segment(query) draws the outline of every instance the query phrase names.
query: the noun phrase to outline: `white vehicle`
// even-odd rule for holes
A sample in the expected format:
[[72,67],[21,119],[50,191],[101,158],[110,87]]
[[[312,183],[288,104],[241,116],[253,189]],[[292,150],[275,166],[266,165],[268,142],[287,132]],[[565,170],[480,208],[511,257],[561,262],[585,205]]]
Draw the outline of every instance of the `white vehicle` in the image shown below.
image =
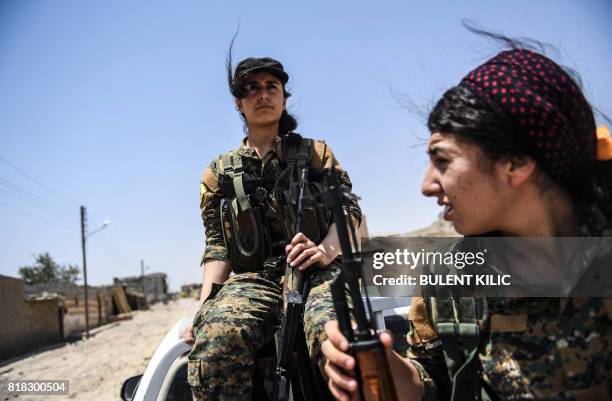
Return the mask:
[[190,322],[186,319],[178,322],[166,335],[156,350],[147,367],[144,374],[129,378],[123,384],[121,391],[121,398],[126,401],[133,401],[192,400],[191,391],[187,379],[187,353],[191,350],[191,346],[181,339],[181,333]]
[[[146,369],[144,374],[129,378],[123,384],[121,391],[121,398],[125,401],[192,401],[191,389],[187,381],[187,355],[192,348],[181,339],[181,333],[190,322],[186,319],[178,322],[166,335],[156,350]],[[408,330],[408,307],[411,297],[371,297],[370,300],[375,319],[379,328],[386,328],[394,333],[395,343],[393,347],[400,351],[406,347],[404,335]],[[262,383],[254,383],[254,399],[269,400],[271,387],[270,378],[260,376],[253,381],[266,381]]]

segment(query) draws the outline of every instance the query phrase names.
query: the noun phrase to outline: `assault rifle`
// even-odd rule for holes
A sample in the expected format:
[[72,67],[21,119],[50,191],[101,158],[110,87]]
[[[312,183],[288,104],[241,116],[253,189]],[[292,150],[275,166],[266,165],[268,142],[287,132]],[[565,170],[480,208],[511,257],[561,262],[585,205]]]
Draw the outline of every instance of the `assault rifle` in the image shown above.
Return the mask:
[[[286,266],[285,280],[288,290],[287,300],[284,312],[280,334],[279,349],[277,357],[277,364],[275,385],[274,392],[274,399],[278,401],[288,401],[289,385],[292,377],[294,373],[292,368],[293,352],[295,345],[295,340],[298,335],[298,331],[301,327],[300,322],[303,311],[303,300],[302,293],[303,287],[302,272],[297,269],[293,269],[288,262]],[[301,219],[303,212],[303,200],[308,171],[308,165],[298,166],[298,186],[299,190],[298,205],[294,225],[294,234],[300,232]]]
[[[316,384],[316,374],[309,359],[303,329],[302,320],[304,305],[304,299],[307,290],[302,272],[292,267],[287,262],[285,274],[285,282],[288,292],[281,326],[277,358],[276,378],[273,393],[273,401],[285,401],[289,399],[289,391],[291,383],[295,399],[296,391],[301,392],[299,396],[306,400],[320,400],[329,399],[329,396],[322,393],[321,386]],[[297,170],[297,206],[293,223],[293,233],[288,233],[290,237],[301,231],[301,224],[303,212],[305,205],[305,190],[307,183],[310,158],[303,154],[298,154],[294,165]],[[299,367],[294,366],[294,351],[297,351]]]
[[[376,332],[375,322],[372,318],[372,308],[364,287],[365,305],[361,296],[359,280],[363,278],[361,262],[361,255],[358,249],[354,226],[349,216],[348,225],[343,204],[344,197],[350,196],[342,186],[334,165],[328,176],[328,190],[322,194],[328,208],[332,210],[342,252],[342,267],[341,272],[331,285],[331,290],[340,330],[349,342],[349,352],[355,359],[355,374],[358,384],[358,399],[362,401],[397,401],[397,395],[384,349]],[[352,327],[345,289],[348,286],[353,307],[353,315],[356,322],[356,328]],[[368,313],[366,316],[366,306]]]

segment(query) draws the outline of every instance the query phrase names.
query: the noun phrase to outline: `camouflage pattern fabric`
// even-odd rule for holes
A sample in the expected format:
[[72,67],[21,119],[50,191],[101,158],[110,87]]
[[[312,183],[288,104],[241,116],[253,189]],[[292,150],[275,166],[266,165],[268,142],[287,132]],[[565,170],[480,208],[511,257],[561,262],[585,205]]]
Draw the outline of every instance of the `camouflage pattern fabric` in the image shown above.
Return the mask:
[[336,320],[334,305],[331,294],[331,283],[335,277],[340,273],[340,266],[331,265],[327,269],[317,270],[313,270],[314,274],[309,277],[310,290],[304,306],[304,312],[303,325],[309,354],[313,363],[319,367],[321,372],[323,373],[324,358],[321,352],[321,345],[327,338],[324,332],[323,328],[326,322],[332,320]]
[[[280,278],[284,273],[262,271],[236,274],[229,278],[223,286],[215,286],[211,295],[196,315],[193,323],[195,344],[189,356],[189,380],[196,400],[250,400],[256,352],[273,338],[274,332],[281,324],[282,300]],[[200,188],[200,207],[206,235],[205,249],[202,263],[212,260],[230,261],[228,250],[224,241],[222,224],[220,216],[220,203],[223,198],[231,197],[232,182],[227,182],[216,158],[203,173]],[[310,357],[315,364],[322,366],[320,347],[325,338],[323,328],[325,322],[335,317],[329,284],[338,270],[332,266],[321,269],[310,267],[309,284],[310,292],[305,302],[304,319],[303,323]],[[261,159],[254,149],[246,147],[246,137],[234,153],[242,159],[245,189],[246,193],[253,193],[249,185],[264,188],[270,195],[283,170],[282,143],[277,136],[271,150]],[[309,173],[309,182],[324,184],[326,171],[336,165],[344,185],[350,190],[351,182],[346,172],[341,169],[331,149],[323,141],[314,141]],[[270,220],[270,235],[272,244],[284,238],[283,223],[278,215],[273,214],[265,216]],[[356,201],[348,198],[345,205],[357,226],[361,220],[361,211]],[[283,249],[275,249],[276,253],[285,254]],[[277,206],[270,198],[271,205],[275,210]],[[332,223],[333,218],[330,213],[328,224]],[[308,224],[308,219],[304,217],[304,224]]]
[[[194,400],[251,400],[252,382],[255,366],[255,356],[258,350],[273,339],[274,333],[281,323],[282,301],[282,287],[278,281],[270,281],[265,272],[236,274],[231,277],[221,286],[217,285],[194,318],[193,325],[195,343],[189,356],[188,373],[188,380],[192,388]],[[320,345],[325,339],[323,328],[324,322],[335,318],[329,285],[338,270],[332,267],[323,269],[314,269],[309,279],[310,291],[305,304],[304,323],[307,344],[311,359],[322,367]]]
[[[203,172],[200,187],[200,207],[206,235],[205,248],[201,263],[211,260],[230,260],[228,251],[224,242],[221,220],[219,210],[221,201],[226,195],[223,189],[222,171],[220,171],[215,159]],[[266,189],[268,193],[272,193],[275,184],[282,171],[282,162],[280,158],[282,153],[280,138],[277,136],[273,148],[261,159],[254,149],[245,147],[246,138],[235,153],[241,157],[244,168],[244,174],[253,182]],[[314,149],[312,158],[310,162],[309,181],[325,184],[324,170],[329,170],[334,164],[339,172],[342,182],[350,192],[352,185],[348,174],[341,168],[330,147],[321,141],[314,141]],[[346,205],[357,227],[361,221],[361,211],[356,200],[347,198]],[[271,234],[272,242],[283,238],[282,224],[278,221],[272,221]]]
[[[557,401],[580,400],[606,400],[612,397],[612,332],[610,324],[612,317],[612,300],[597,298],[542,298],[502,299],[489,299],[491,318],[487,336],[483,338],[479,355],[482,368],[482,377],[502,400],[538,400]],[[409,356],[419,371],[423,384],[423,400],[444,400],[450,398],[450,382],[442,353],[441,344],[434,329],[429,322],[423,298],[414,298],[410,314],[413,328],[408,336]]]

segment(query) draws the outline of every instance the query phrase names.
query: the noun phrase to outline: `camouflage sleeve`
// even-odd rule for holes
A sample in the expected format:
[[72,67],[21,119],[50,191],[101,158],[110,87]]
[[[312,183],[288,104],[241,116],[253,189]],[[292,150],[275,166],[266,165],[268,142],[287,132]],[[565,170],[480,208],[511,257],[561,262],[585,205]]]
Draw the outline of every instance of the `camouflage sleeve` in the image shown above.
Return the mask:
[[423,298],[419,297],[415,297],[412,301],[409,318],[410,322],[410,330],[407,336],[408,348],[408,357],[417,369],[421,380],[424,401],[428,401],[450,399],[450,392],[451,386],[442,352],[441,344],[436,333],[429,320],[427,314],[427,310]]
[[219,208],[223,194],[219,187],[218,174],[214,168],[214,164],[212,164],[204,171],[200,185],[200,206],[205,232],[205,248],[202,260],[202,264],[209,260],[220,260],[229,261],[229,255],[223,239],[222,226]]
[[[330,147],[324,141],[314,141],[314,152],[311,167],[317,169],[330,170],[334,165],[339,174],[343,184],[350,192],[352,189],[352,184],[347,172],[341,167]],[[352,199],[347,198],[345,202],[345,206],[350,214],[357,227],[361,224],[362,218],[362,213],[356,199]]]

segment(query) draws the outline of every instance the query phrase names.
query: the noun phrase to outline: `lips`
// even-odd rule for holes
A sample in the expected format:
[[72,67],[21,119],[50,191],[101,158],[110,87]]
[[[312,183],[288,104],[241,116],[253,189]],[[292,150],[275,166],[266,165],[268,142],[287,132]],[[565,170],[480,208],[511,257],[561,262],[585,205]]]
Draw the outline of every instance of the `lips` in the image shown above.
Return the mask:
[[260,106],[256,108],[256,110],[269,109],[273,109],[273,107],[272,106],[264,105],[265,106]]
[[453,209],[452,205],[448,204],[444,204],[443,216],[444,220],[451,220],[452,216],[453,215],[451,215],[454,209]]
[[452,216],[453,208],[452,204],[450,204],[446,198],[446,197],[442,198],[438,198],[437,204],[443,207],[443,219],[449,221],[451,220]]

